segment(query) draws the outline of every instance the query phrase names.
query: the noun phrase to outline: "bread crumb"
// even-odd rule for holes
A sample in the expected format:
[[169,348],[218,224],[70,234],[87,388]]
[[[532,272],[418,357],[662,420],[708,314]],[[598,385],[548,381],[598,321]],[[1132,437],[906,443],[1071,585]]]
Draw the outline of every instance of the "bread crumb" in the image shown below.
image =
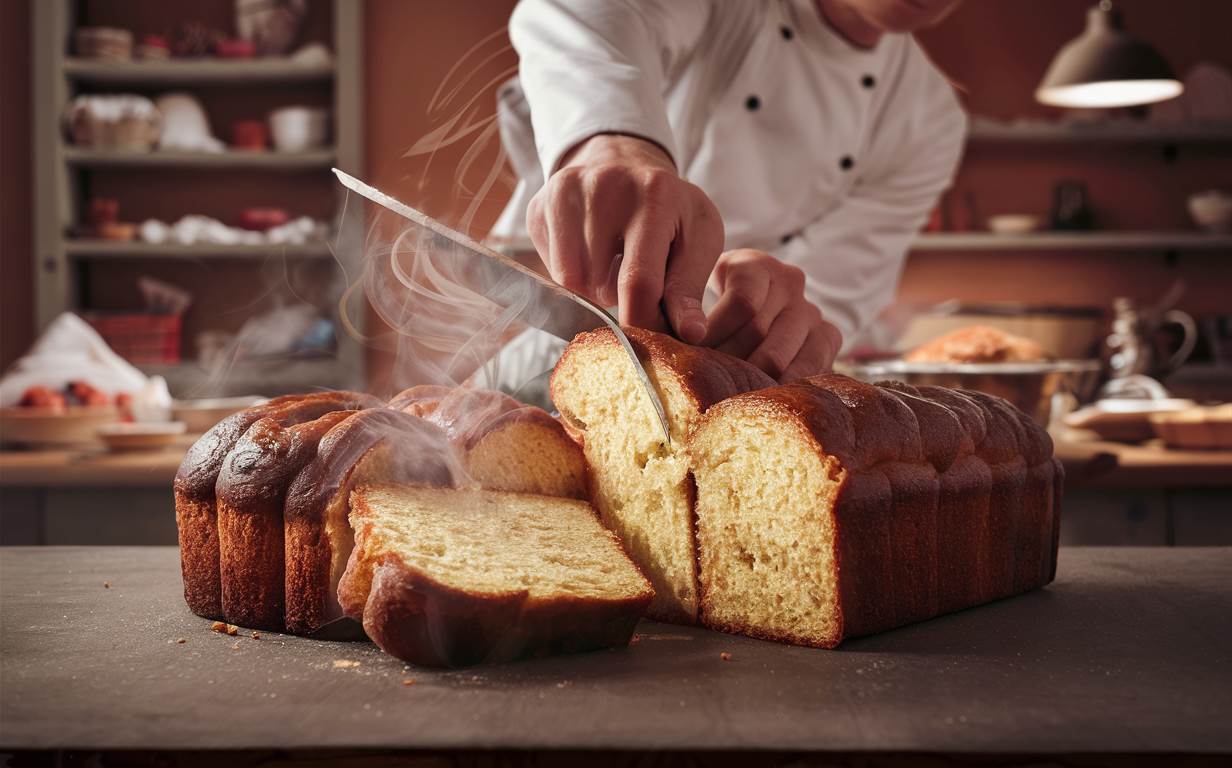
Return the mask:
[[406,686],[410,686],[414,685],[416,681],[411,678],[406,678],[402,680],[402,685]]
[[629,642],[630,645],[637,644],[641,641],[641,635],[637,634],[633,634],[630,639]]
[[109,581],[104,581],[103,584],[104,588],[109,589],[111,588],[111,582]]
[[186,638],[182,637],[178,637],[175,642],[178,644],[185,644],[186,642]]
[[225,624],[225,631],[227,635],[234,636],[238,633],[239,627],[235,625],[231,624]]
[[337,659],[333,661],[333,668],[338,669],[352,668],[360,666],[360,662],[358,661],[343,659]]
[[253,639],[257,640],[261,639],[261,633],[255,630],[250,633],[252,638]]
[[225,622],[219,621],[214,621],[211,626],[211,631],[222,633],[226,631],[227,626]]
[[240,644],[238,641],[233,644],[232,649],[233,650],[239,650],[240,646]]
[[721,660],[726,661],[732,661],[732,654],[728,652],[721,652],[719,655]]

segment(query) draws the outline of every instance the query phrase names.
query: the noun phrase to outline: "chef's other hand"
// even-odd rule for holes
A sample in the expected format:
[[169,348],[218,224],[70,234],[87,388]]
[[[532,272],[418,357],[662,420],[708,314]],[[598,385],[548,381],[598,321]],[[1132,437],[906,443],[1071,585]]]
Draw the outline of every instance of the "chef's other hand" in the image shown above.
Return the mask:
[[701,302],[707,281],[722,250],[725,232],[717,209],[701,189],[679,177],[668,154],[656,144],[630,135],[600,134],[576,146],[530,202],[527,217],[528,233],[554,281],[608,307],[616,303],[621,324],[660,330],[672,330],[684,341],[697,343],[706,335],[706,319]]
[[820,310],[804,297],[805,277],[803,271],[764,252],[748,249],[725,252],[717,262],[710,284],[720,297],[708,317],[708,331],[702,343],[746,360],[782,382],[829,371],[842,343],[841,331],[824,319]]

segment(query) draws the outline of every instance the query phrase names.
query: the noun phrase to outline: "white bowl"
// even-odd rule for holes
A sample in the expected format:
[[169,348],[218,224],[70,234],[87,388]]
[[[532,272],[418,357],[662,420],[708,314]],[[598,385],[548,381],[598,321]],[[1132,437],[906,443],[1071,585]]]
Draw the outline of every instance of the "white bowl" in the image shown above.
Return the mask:
[[269,118],[270,131],[275,149],[282,152],[301,152],[319,148],[325,144],[328,131],[328,114],[325,109],[300,106],[280,108],[270,113]]
[[1219,190],[1210,190],[1193,194],[1188,199],[1188,209],[1192,219],[1201,228],[1211,232],[1227,232],[1232,231],[1232,194]]
[[98,435],[111,451],[159,450],[173,444],[178,436],[185,434],[187,426],[182,422],[117,422],[99,428]]
[[998,234],[1024,234],[1039,230],[1042,225],[1041,217],[1029,214],[1004,214],[989,217],[987,224],[991,231]]

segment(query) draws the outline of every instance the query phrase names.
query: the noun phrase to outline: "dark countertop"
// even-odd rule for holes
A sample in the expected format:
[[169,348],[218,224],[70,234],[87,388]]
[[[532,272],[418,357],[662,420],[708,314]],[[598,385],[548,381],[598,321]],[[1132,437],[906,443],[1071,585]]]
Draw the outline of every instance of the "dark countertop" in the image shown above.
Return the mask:
[[12,548],[0,550],[0,749],[395,748],[768,749],[775,750],[1027,753],[1232,753],[1232,551],[1225,549],[1063,549],[1057,581],[1045,590],[844,645],[836,652],[797,648],[689,628],[643,623],[639,642],[627,649],[456,671],[411,670],[367,643],[330,643],[276,635],[229,637],[209,631],[210,622],[191,615],[183,603],[175,548]]

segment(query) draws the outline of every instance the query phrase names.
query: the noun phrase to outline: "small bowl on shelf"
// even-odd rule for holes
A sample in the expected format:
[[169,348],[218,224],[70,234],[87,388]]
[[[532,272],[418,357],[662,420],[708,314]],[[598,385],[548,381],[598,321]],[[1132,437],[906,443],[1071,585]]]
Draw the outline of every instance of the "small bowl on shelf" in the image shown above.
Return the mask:
[[989,217],[987,223],[989,230],[996,234],[1015,235],[1032,233],[1041,230],[1043,222],[1040,216],[1029,214],[1003,214]]
[[1211,233],[1225,233],[1232,232],[1232,194],[1219,190],[1210,190],[1193,194],[1187,199],[1187,206],[1191,217],[1200,228]]
[[97,445],[99,428],[117,421],[120,417],[119,409],[113,406],[87,406],[37,407],[17,406],[0,409],[0,442],[30,448],[62,448]]
[[175,443],[178,437],[186,433],[185,422],[118,422],[105,425],[99,428],[98,436],[112,452],[132,451],[153,451],[163,449]]

